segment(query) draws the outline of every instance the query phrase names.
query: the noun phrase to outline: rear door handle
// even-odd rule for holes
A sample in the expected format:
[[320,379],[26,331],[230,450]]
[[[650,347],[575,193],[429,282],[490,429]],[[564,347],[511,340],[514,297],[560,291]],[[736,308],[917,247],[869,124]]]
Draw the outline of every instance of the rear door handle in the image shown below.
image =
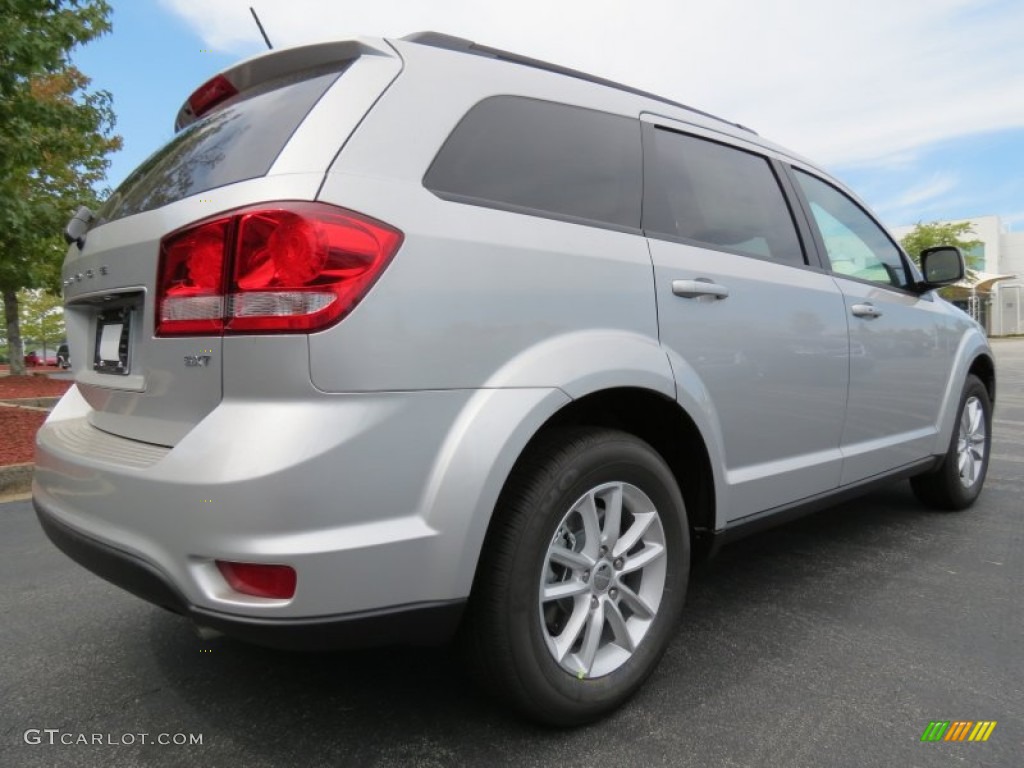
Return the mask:
[[713,282],[706,278],[698,278],[693,280],[672,280],[672,292],[677,296],[685,298],[697,298],[708,296],[719,300],[727,298],[730,290],[725,286]]
[[871,319],[879,317],[883,314],[880,310],[875,307],[870,303],[860,303],[851,306],[851,311],[853,315],[860,318]]

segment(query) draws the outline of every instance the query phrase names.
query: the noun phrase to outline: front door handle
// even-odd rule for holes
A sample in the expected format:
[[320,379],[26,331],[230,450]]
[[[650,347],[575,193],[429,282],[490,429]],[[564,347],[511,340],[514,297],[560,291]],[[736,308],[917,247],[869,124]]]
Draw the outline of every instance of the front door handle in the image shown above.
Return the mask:
[[706,278],[698,278],[693,280],[672,280],[672,292],[677,296],[685,298],[697,298],[708,296],[718,300],[727,298],[730,290],[725,286],[713,282]]
[[869,302],[851,305],[851,311],[854,316],[867,319],[873,319],[881,316],[882,312]]

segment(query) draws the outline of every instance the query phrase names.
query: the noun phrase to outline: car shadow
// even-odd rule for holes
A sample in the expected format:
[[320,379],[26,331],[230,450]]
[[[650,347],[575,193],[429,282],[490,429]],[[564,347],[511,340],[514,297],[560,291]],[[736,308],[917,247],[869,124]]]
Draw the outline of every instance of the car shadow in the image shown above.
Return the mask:
[[[254,714],[273,710],[273,732],[308,734],[340,764],[368,764],[381,744],[390,744],[392,760],[400,760],[407,749],[419,761],[432,750],[439,754],[460,742],[460,758],[469,761],[465,749],[475,749],[474,760],[506,762],[508,750],[529,742],[532,750],[599,734],[602,724],[566,732],[539,727],[509,714],[462,674],[456,648],[401,648],[322,653],[296,653],[265,649],[229,639],[199,640],[182,618],[154,610],[148,630],[154,660],[177,697],[184,699],[216,731],[257,750],[268,759],[288,761],[291,741],[252,726]],[[772,654],[786,654],[787,637],[796,631],[787,612],[827,591],[832,609],[841,613],[845,602],[869,601],[873,590],[884,586],[888,578],[877,559],[893,552],[896,559],[915,557],[915,550],[939,545],[927,532],[944,519],[918,505],[904,483],[732,544],[692,574],[685,615],[656,674],[630,703],[611,718],[627,727],[670,705],[677,719],[701,704],[701,696],[680,693],[718,690],[765,663],[764,653],[754,645],[739,646],[730,640],[736,628],[756,614],[764,631],[778,635]],[[767,605],[778,611],[778,623],[759,609]]]

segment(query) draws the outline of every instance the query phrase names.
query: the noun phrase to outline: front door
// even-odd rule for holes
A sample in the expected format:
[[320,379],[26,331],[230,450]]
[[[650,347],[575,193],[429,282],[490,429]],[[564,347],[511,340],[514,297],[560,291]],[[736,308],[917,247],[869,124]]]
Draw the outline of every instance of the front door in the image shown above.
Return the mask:
[[801,171],[795,171],[797,184],[804,194],[844,300],[850,328],[851,349],[850,392],[842,441],[843,463],[842,484],[853,483],[928,457],[934,447],[941,405],[950,376],[962,331],[934,294],[912,291],[913,279],[901,251],[875,221],[847,195],[821,179]]

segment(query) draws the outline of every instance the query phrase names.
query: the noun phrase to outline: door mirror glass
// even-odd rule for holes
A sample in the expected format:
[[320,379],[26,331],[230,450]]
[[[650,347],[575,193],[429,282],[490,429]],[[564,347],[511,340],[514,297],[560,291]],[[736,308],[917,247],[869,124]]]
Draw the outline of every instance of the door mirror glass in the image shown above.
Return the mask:
[[924,249],[920,255],[920,261],[925,283],[931,287],[953,284],[962,279],[965,273],[965,261],[958,247],[940,246]]

